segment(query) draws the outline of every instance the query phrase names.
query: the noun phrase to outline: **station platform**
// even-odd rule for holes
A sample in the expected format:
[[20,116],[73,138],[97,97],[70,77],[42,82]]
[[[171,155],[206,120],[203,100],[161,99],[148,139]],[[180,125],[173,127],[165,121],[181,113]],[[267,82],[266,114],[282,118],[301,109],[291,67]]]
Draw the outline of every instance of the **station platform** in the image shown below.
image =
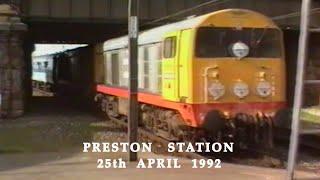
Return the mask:
[[[40,179],[68,179],[97,179],[120,180],[134,180],[149,179],[153,180],[172,179],[176,180],[213,179],[222,179],[227,180],[229,179],[246,180],[250,179],[255,180],[266,179],[270,180],[279,179],[285,179],[286,174],[285,170],[238,165],[222,163],[222,169],[191,169],[191,159],[178,158],[181,165],[181,169],[137,169],[136,167],[137,163],[127,163],[127,169],[97,169],[97,158],[126,158],[126,153],[78,153],[66,152],[61,153],[53,152],[55,153],[19,154],[12,154],[0,155],[0,180],[23,179],[31,179],[35,180]],[[320,174],[318,174],[309,172],[297,171],[297,179],[320,179]],[[140,153],[139,158],[147,159],[148,158],[169,158],[171,157],[159,155],[151,153]]]

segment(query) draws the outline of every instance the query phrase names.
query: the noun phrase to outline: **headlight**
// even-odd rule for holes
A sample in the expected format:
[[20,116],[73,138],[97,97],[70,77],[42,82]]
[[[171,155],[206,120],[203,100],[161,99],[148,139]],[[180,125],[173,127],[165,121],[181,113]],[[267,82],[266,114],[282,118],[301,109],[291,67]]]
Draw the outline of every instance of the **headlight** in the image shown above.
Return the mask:
[[216,100],[222,97],[225,93],[225,89],[224,85],[223,85],[219,82],[215,82],[213,83],[208,87],[208,91],[210,94],[214,99],[215,100]]
[[259,96],[263,97],[267,97],[271,95],[272,89],[272,87],[270,83],[265,81],[261,81],[263,82],[259,82],[256,89]]
[[237,42],[231,45],[231,49],[233,56],[240,58],[240,59],[245,57],[249,55],[249,49],[248,45],[247,45],[244,43],[240,41],[238,42]]
[[249,88],[247,84],[243,82],[239,82],[235,84],[233,88],[233,91],[236,96],[240,98],[243,98],[249,95]]

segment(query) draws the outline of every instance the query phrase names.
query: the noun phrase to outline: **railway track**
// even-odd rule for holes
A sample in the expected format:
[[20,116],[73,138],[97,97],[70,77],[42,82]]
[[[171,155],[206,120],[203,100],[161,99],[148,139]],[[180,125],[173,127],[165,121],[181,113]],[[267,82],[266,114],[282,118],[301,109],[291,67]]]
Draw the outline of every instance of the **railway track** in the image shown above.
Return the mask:
[[[320,145],[319,147],[320,141],[320,134],[318,135],[301,135],[301,138],[299,142],[300,146],[304,147],[305,148],[310,148],[316,150],[320,150]],[[275,134],[277,139],[281,141],[289,143],[289,141],[291,130],[283,128],[279,129],[278,128]]]
[[51,92],[47,92],[49,91],[42,90],[38,88],[33,88],[33,96],[52,96],[55,95]]
[[[167,153],[167,146],[170,141],[154,134],[140,127],[138,129],[139,140],[145,142],[152,142],[153,146],[152,152],[159,154],[163,154],[178,157],[182,157],[190,159],[214,159],[218,158],[222,160],[222,162],[238,164],[257,166],[265,167],[278,168],[285,168],[286,166],[287,154],[288,150],[287,143],[282,140],[280,141],[276,141],[274,148],[270,149],[266,149],[265,147],[258,147],[239,150],[240,149],[236,149],[235,152],[227,155],[211,153],[203,153],[179,152]],[[302,155],[303,159],[310,159],[314,160],[314,156],[315,149],[305,146]],[[110,119],[113,123],[118,125],[127,130],[128,125],[125,119],[119,119],[111,117]],[[298,167],[301,169],[308,169],[308,167],[304,167],[305,161]],[[316,156],[315,159],[319,159],[320,163],[320,156]]]

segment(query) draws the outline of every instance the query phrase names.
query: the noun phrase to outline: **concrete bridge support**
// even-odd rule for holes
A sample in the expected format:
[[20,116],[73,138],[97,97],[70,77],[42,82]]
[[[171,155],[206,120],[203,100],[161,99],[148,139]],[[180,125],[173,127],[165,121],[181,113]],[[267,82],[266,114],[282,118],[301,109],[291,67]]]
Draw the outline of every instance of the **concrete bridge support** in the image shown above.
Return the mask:
[[24,31],[28,30],[25,24],[21,23],[20,19],[15,11],[8,5],[0,5],[0,118],[9,118],[21,116],[24,112],[24,92],[25,70],[24,52],[22,47],[23,43],[22,39]]

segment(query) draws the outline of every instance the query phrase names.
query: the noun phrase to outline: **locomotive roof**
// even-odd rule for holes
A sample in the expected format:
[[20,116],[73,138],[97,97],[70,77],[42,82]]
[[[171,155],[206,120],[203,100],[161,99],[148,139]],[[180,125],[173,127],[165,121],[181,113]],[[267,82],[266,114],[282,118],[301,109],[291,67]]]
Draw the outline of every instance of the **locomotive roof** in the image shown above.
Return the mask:
[[[146,44],[150,44],[160,42],[164,39],[163,38],[167,33],[185,29],[189,29],[198,27],[200,25],[211,16],[232,11],[239,11],[246,12],[252,14],[259,15],[262,17],[267,18],[267,17],[259,13],[250,10],[240,9],[224,9],[226,10],[221,10],[211,13],[200,16],[185,20],[161,26],[144,31],[139,33],[139,37],[138,42],[139,45]],[[112,39],[105,41],[103,49],[105,51],[109,51],[124,48],[128,46],[128,35]],[[277,27],[270,19],[269,22],[272,26]]]

